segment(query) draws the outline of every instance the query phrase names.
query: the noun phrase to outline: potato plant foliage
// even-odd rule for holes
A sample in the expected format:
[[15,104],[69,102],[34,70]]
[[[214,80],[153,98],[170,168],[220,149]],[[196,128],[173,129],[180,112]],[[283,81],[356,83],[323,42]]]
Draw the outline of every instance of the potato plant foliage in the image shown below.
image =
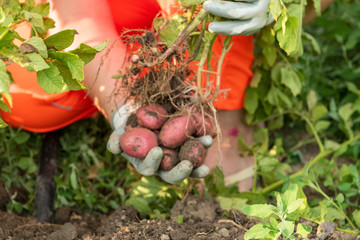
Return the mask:
[[[84,78],[83,67],[93,59],[98,52],[103,50],[107,43],[105,42],[93,48],[85,44],[81,44],[77,49],[65,52],[64,50],[71,45],[77,33],[76,30],[65,30],[49,36],[47,33],[49,29],[54,28],[55,21],[48,17],[50,8],[49,3],[43,3],[36,5],[34,0],[28,0],[21,4],[18,0],[12,0],[10,1],[1,1],[0,12],[0,56],[2,61],[0,61],[0,92],[2,95],[0,99],[0,108],[4,111],[9,111],[12,104],[12,100],[9,91],[9,87],[13,80],[11,74],[7,71],[6,66],[13,64],[17,64],[25,68],[30,72],[36,72],[37,79],[40,87],[48,93],[59,93],[71,90],[79,90],[87,88],[81,83]],[[17,31],[17,27],[25,22],[31,25],[31,35],[25,39],[21,37]],[[21,41],[20,45],[15,45],[14,40]],[[6,124],[0,119],[0,126],[6,126]]]

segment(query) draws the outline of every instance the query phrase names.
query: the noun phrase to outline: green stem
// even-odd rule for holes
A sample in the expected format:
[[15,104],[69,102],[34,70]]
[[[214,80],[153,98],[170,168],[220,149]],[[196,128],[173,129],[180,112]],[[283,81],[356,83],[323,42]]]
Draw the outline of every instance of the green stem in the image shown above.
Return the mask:
[[253,183],[252,192],[254,192],[255,194],[256,190],[257,176],[257,174],[258,171],[257,170],[258,166],[256,154],[257,153],[253,152],[254,160],[254,170]]
[[324,151],[324,147],[320,138],[314,126],[308,117],[301,114],[298,114],[308,125],[314,136],[319,147],[320,152],[323,152]]
[[0,36],[0,40],[2,40],[9,31],[9,29],[6,29]]
[[[320,160],[334,153],[336,151],[334,150],[323,150],[325,151],[319,153],[316,157],[309,161],[309,163],[303,168],[297,172],[293,173],[289,178],[291,180],[299,176],[303,175],[305,168],[310,168]],[[284,180],[280,180],[264,188],[261,192],[262,195],[266,194],[283,185],[285,182]],[[360,135],[357,135],[357,136],[353,138],[346,141],[339,146],[339,148],[350,145],[352,143],[360,139]]]
[[356,232],[357,230],[355,229],[357,229],[355,225],[352,222],[345,212],[344,212],[342,208],[335,203],[332,198],[327,195],[327,194],[323,192],[319,185],[316,183],[311,182],[308,186],[314,189],[322,195],[340,212],[341,212],[344,217]]

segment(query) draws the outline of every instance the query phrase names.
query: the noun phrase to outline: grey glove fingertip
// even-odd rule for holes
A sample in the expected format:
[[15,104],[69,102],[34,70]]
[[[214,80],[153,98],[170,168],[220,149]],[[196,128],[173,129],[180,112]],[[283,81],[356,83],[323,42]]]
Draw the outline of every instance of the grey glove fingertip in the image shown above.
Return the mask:
[[108,141],[107,144],[107,148],[111,153],[116,154],[120,154],[122,151],[120,147],[120,137],[124,134],[125,130],[123,129],[115,129],[110,136]]
[[207,135],[197,138],[204,146],[206,148],[208,148],[212,146],[213,144],[213,139],[210,135]]
[[203,164],[201,165],[197,168],[193,170],[190,176],[192,177],[199,178],[203,178],[207,176],[209,174],[210,170],[206,165]]
[[182,181],[190,175],[193,169],[193,165],[190,161],[186,160],[183,160],[174,167],[174,168],[169,171],[159,171],[159,176],[166,182],[172,184]]
[[149,176],[153,175],[157,172],[162,159],[163,153],[161,148],[160,147],[156,147],[152,149],[151,149],[145,159],[135,158],[130,156],[125,153],[120,154],[129,161],[132,165],[141,175],[145,176]]

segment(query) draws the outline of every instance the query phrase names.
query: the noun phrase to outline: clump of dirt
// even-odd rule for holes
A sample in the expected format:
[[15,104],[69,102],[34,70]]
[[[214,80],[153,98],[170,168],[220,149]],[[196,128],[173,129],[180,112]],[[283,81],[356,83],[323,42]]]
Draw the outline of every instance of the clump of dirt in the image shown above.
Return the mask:
[[[224,212],[220,207],[218,202],[212,198],[202,198],[190,195],[184,199],[177,202],[171,211],[171,216],[170,220],[158,220],[140,219],[137,211],[131,206],[122,206],[115,210],[111,214],[97,217],[83,213],[76,208],[65,207],[57,210],[55,216],[55,224],[39,224],[35,218],[19,216],[13,213],[0,212],[0,239],[13,240],[29,239],[34,240],[75,240],[79,239],[86,240],[129,239],[169,240],[202,239],[216,240],[220,239],[239,240],[244,239],[245,232],[259,221],[249,218],[241,212],[236,210],[232,210],[228,213],[228,217],[224,217]],[[306,239],[321,239],[316,234],[327,234],[328,239],[360,240],[359,236],[334,231],[330,223],[319,228],[313,222],[302,221],[308,226],[313,226],[313,231]]]

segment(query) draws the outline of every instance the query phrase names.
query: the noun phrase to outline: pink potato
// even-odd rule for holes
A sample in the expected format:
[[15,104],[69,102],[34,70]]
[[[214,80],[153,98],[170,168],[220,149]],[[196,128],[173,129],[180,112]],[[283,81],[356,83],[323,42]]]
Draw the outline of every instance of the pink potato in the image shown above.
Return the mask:
[[202,143],[199,140],[195,139],[189,139],[184,143],[180,149],[179,156],[180,160],[188,160],[193,163],[194,168],[196,168],[200,166],[204,161],[206,156],[206,150]]
[[160,129],[164,123],[167,119],[168,112],[167,112],[165,108],[158,104],[153,104],[155,105],[146,105],[139,108],[136,113],[137,119],[138,124],[143,127],[154,130],[156,129]]
[[165,171],[169,171],[170,170],[180,162],[178,153],[175,151],[171,149],[165,148],[164,147],[162,148],[163,152],[163,157],[160,165],[160,169]]
[[199,112],[197,112],[193,114],[195,121],[195,131],[194,135],[195,137],[199,137],[207,135],[209,135],[213,138],[215,138],[217,134],[215,124],[212,119],[211,119],[207,116],[202,116],[204,115]]
[[134,128],[127,128],[126,132],[120,137],[120,146],[125,153],[130,156],[138,158],[145,158],[151,149],[157,146],[158,146],[158,142],[156,134],[150,130],[145,128],[140,127],[136,127]]
[[181,146],[188,138],[190,136],[194,133],[195,129],[195,125],[194,120],[192,117],[186,116],[178,116],[180,117],[176,117],[172,118],[165,122],[165,123],[161,129],[160,134],[160,140],[163,145],[163,146],[174,149],[175,148]]

